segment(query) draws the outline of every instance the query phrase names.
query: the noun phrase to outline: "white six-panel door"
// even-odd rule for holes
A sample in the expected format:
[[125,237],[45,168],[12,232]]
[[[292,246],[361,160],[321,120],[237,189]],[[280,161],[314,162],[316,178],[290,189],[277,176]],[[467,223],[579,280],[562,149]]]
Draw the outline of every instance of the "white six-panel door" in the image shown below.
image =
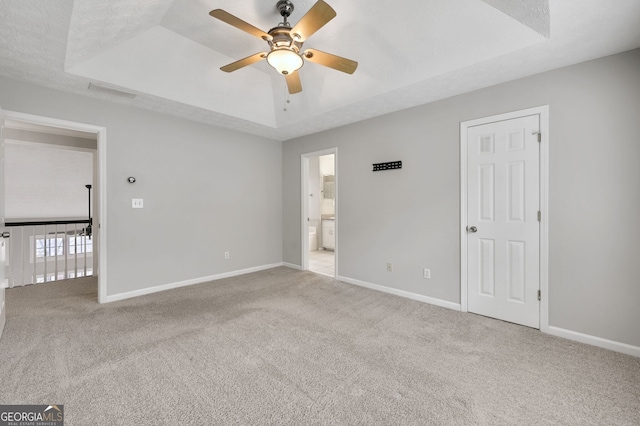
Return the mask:
[[467,131],[467,311],[536,328],[540,328],[540,311],[538,295],[540,287],[540,225],[538,214],[540,207],[540,150],[537,133],[540,129],[540,118],[539,114],[470,127]]

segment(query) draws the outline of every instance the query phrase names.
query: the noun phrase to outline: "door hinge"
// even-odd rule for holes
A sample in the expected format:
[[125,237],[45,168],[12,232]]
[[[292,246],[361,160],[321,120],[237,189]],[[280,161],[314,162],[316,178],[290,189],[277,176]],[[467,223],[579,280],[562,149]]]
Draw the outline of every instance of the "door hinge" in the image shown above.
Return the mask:
[[538,301],[541,301],[541,290],[538,290]]
[[541,136],[541,132],[537,131],[536,132],[532,132],[532,135],[537,135],[537,142],[541,143],[542,139]]
[[541,221],[541,211],[538,211],[537,214],[537,219],[540,223]]

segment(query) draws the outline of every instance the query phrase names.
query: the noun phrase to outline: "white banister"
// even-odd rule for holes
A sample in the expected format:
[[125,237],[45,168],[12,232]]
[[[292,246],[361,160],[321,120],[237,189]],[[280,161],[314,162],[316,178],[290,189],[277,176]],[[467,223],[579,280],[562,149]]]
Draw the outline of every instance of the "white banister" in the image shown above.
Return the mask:
[[7,275],[10,287],[89,276],[93,275],[93,246],[87,220],[69,221],[6,222],[10,232]]

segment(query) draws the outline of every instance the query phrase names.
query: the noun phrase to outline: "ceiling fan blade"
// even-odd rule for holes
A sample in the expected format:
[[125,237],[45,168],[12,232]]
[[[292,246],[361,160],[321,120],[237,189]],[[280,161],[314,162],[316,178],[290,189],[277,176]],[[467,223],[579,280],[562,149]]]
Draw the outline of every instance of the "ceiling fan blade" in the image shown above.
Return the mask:
[[289,93],[292,94],[298,93],[302,91],[302,89],[300,77],[298,71],[293,72],[293,73],[285,75],[285,77],[288,88]]
[[221,9],[216,9],[208,13],[212,16],[224,22],[250,34],[256,37],[266,40],[271,40],[272,38],[269,34],[250,24]]
[[257,62],[267,57],[267,52],[261,52],[250,56],[221,67],[220,69],[225,72],[232,72],[239,69]]
[[336,16],[336,12],[328,4],[322,0],[318,0],[293,28],[290,33],[295,37],[295,35],[300,36],[296,39],[302,43],[314,33]]
[[314,49],[307,49],[304,53],[305,60],[332,68],[349,74],[353,74],[358,66],[357,62],[349,59]]

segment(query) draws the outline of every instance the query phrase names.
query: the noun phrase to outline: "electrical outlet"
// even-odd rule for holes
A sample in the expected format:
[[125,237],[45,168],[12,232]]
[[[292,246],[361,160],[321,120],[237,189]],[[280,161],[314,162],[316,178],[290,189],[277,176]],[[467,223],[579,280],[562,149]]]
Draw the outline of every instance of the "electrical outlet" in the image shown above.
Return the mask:
[[227,252],[224,252],[224,257],[227,261],[230,257],[230,254],[227,250]]
[[423,278],[428,279],[432,278],[431,277],[431,273],[430,269],[425,268],[424,270],[423,268]]
[[143,208],[143,199],[132,199],[132,208]]
[[388,272],[392,272],[393,268],[392,270],[392,264],[393,263],[389,262],[387,264],[387,270]]

